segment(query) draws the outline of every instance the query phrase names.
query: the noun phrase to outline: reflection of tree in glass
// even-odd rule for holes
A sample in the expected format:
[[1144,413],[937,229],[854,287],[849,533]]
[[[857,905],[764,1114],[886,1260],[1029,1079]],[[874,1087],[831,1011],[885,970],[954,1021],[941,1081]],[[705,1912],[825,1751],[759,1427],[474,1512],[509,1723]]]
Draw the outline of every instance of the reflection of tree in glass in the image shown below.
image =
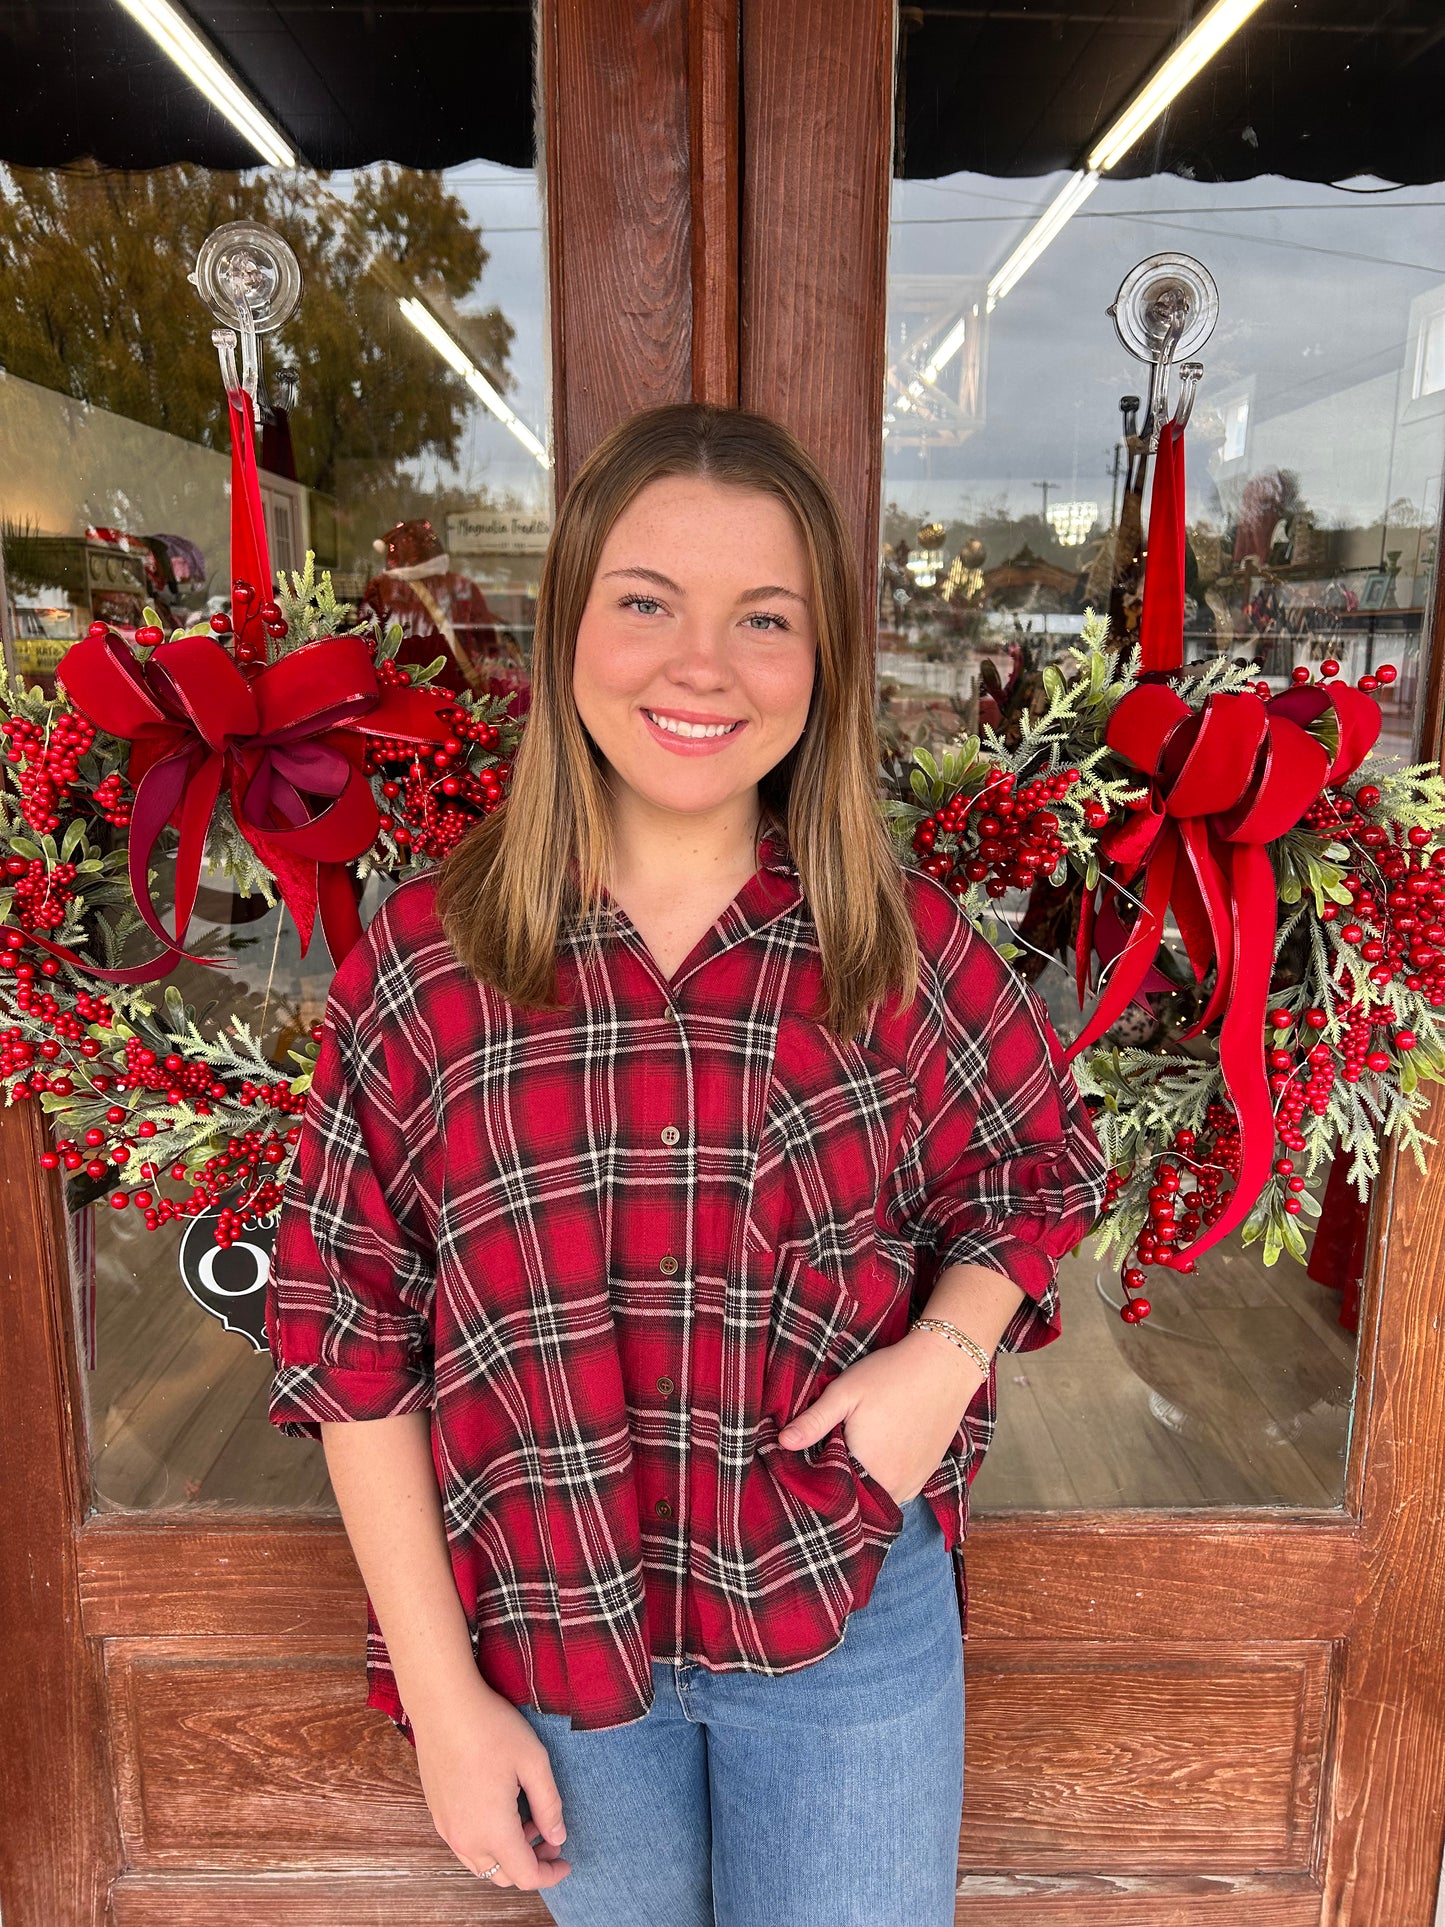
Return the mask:
[[128,174],[87,164],[59,170],[0,169],[0,362],[11,374],[218,450],[228,447],[225,410],[209,318],[185,278],[206,235],[221,223],[248,217],[275,227],[296,250],[304,280],[298,313],[268,342],[267,367],[296,366],[302,385],[292,431],[299,480],[331,493],[344,464],[348,494],[383,489],[401,463],[423,455],[454,461],[473,397],[401,318],[396,298],[419,289],[427,293],[477,365],[501,388],[514,330],[497,308],[464,317],[454,307],[476,288],[489,257],[480,232],[437,174],[383,165],[356,175],[346,200],[320,175],[239,176],[184,165]]

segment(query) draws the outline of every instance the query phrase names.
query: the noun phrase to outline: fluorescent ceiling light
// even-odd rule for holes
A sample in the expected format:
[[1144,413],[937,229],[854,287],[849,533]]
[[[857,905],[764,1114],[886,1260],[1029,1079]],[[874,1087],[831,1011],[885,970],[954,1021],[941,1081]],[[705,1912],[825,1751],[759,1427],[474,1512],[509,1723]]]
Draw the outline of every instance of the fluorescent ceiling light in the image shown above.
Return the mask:
[[1099,172],[1080,169],[1072,175],[987,285],[986,304],[989,311],[1012,289],[1098,185]]
[[1112,168],[1256,10],[1263,0],[1216,0],[1216,4],[1203,16],[1106,133],[1088,156],[1088,168],[1105,172]]
[[1264,0],[1217,0],[1149,80],[1089,154],[1086,168],[1077,169],[988,284],[986,305],[989,312],[1012,289],[1092,193],[1102,173],[1109,172],[1261,4]]
[[214,52],[170,0],[120,0],[121,5],[197,88],[270,165],[288,169],[297,165],[295,153],[287,141],[220,63]]
[[551,468],[551,459],[545,446],[508,406],[497,391],[425,304],[413,296],[398,301],[402,314],[435,351],[462,377],[487,407],[544,468]]

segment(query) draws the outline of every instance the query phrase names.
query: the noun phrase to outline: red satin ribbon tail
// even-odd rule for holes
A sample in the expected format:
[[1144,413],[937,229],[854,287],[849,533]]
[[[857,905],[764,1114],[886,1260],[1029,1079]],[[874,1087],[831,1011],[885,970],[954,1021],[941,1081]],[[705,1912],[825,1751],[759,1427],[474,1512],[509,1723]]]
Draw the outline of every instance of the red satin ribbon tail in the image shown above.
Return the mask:
[[[132,806],[131,832],[128,847],[128,878],[137,910],[145,924],[165,947],[171,970],[182,960],[206,967],[210,960],[188,953],[182,945],[194,898],[194,885],[187,903],[185,883],[186,864],[179,858],[176,871],[176,929],[174,935],[166,930],[154,908],[149,886],[149,861],[160,832],[184,790],[190,770],[191,752],[187,749],[152,765],[136,790]],[[136,982],[154,981],[151,976],[133,978]],[[125,977],[113,976],[111,981],[133,981]],[[199,781],[204,782],[206,774],[204,767]],[[97,968],[94,975],[108,976]]]
[[22,930],[20,934],[29,942],[41,948],[51,955],[75,967],[88,978],[118,985],[140,985],[154,982],[174,972],[178,961],[190,961],[214,969],[233,969],[234,959],[196,957],[172,946],[150,962],[127,967],[106,968],[66,947],[36,933]]
[[[1209,940],[1216,969],[1215,986],[1199,1019],[1182,1034],[1189,1037],[1198,1034],[1224,1010],[1233,990],[1235,940],[1230,898],[1228,854],[1211,834],[1206,820],[1190,819],[1180,826],[1188,855],[1190,879],[1202,898]],[[1176,887],[1176,913],[1180,893]]]
[[211,755],[187,785],[182,804],[180,839],[174,874],[175,933],[177,942],[182,940],[194,908],[207,837],[224,771],[224,758],[219,755]]
[[1261,1040],[1267,1011],[1276,932],[1277,895],[1273,869],[1264,845],[1234,845],[1231,864],[1237,943],[1231,993],[1220,1034],[1220,1064],[1225,1090],[1235,1108],[1240,1130],[1240,1171],[1228,1204],[1218,1220],[1176,1256],[1196,1258],[1229,1235],[1246,1219],[1269,1179],[1274,1155],[1275,1121]]
[[344,864],[323,862],[317,868],[318,900],[323,935],[335,969],[339,969],[348,953],[361,939],[363,931],[349,868]]
[[1115,1023],[1134,999],[1158,953],[1173,878],[1178,844],[1172,825],[1167,825],[1148,869],[1143,905],[1125,944],[1112,965],[1108,981],[1088,1023],[1063,1054],[1068,1062],[1096,1041]]

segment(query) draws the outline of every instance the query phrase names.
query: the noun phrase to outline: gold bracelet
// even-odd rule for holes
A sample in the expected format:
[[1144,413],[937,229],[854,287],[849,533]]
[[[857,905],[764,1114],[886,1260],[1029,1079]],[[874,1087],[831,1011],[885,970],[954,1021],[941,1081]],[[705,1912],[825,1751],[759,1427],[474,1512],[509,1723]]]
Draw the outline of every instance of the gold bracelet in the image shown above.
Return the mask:
[[986,1378],[990,1372],[991,1358],[978,1343],[954,1325],[942,1319],[924,1317],[914,1320],[911,1329],[930,1329],[939,1331],[972,1357]]

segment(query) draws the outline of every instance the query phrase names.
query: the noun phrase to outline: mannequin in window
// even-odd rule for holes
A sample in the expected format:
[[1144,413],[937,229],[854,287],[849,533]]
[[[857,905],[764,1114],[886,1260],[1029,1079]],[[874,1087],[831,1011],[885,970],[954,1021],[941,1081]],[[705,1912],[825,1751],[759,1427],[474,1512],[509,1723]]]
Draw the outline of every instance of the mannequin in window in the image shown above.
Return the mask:
[[487,687],[485,664],[499,653],[497,622],[478,583],[451,569],[449,557],[429,520],[418,519],[399,523],[373,545],[384,558],[384,566],[363,591],[361,613],[401,623],[405,637],[396,660],[403,666],[423,667],[441,654],[448,658],[435,681],[458,694],[469,688],[482,693]]

